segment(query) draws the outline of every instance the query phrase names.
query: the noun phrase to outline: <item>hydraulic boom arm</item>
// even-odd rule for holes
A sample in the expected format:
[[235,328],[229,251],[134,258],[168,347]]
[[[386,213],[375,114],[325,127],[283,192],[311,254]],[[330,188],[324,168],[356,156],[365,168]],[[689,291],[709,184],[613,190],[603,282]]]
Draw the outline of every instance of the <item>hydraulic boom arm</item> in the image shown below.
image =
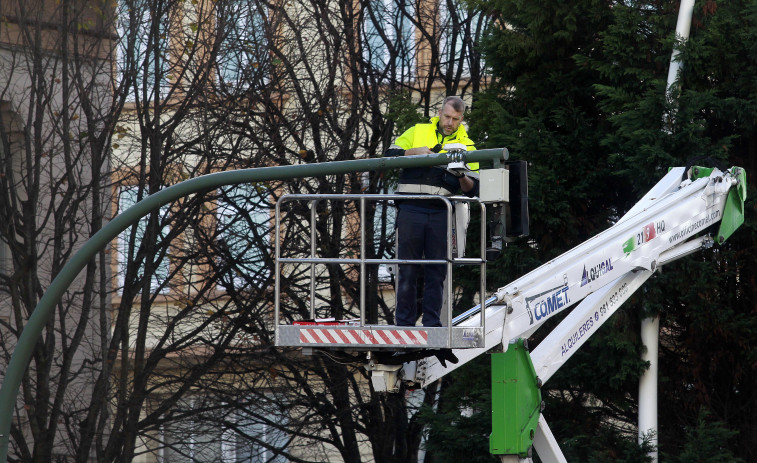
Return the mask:
[[443,366],[434,356],[420,361],[413,378],[407,378],[425,386],[501,343],[506,350],[511,341],[527,338],[547,320],[576,304],[581,303],[540,345],[531,355],[540,380],[544,382],[595,332],[600,325],[652,275],[659,266],[712,244],[712,239],[699,233],[721,222],[716,238],[720,244],[743,222],[743,204],[746,194],[745,172],[736,166],[725,172],[715,169],[693,167],[690,178],[685,179],[684,167],[674,168],[625,215],[607,230],[509,284],[498,289],[488,301],[484,311],[466,314],[463,320],[456,319],[458,326],[477,325],[482,312],[486,319],[486,342],[483,348],[454,350],[460,363]]
[[[541,387],[660,266],[717,242],[722,243],[743,223],[746,183],[744,171],[736,166],[723,173],[717,169],[695,167],[686,173],[684,168],[674,168],[625,215],[607,230],[495,292],[484,304],[455,319],[457,326],[475,326],[481,323],[479,317],[485,317],[485,347],[454,350],[460,362],[446,365],[431,356],[404,368],[405,379],[425,386],[500,344],[504,352],[492,354],[493,429],[490,439],[490,451],[509,463],[530,461],[531,449],[535,448],[544,462],[561,463],[566,461],[541,412]],[[578,304],[529,355],[525,340],[546,321]],[[715,239],[704,233],[719,224]]]

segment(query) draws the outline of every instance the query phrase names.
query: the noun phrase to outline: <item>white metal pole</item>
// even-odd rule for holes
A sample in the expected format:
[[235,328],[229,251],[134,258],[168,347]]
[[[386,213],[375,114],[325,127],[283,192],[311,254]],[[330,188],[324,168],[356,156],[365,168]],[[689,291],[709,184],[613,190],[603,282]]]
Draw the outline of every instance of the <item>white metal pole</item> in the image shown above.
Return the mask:
[[[689,39],[691,22],[692,20],[695,0],[681,0],[676,28],[676,37],[682,43]],[[675,87],[675,83],[683,64],[678,57],[680,53],[678,46],[674,46],[671,56],[666,88],[666,99],[671,103],[678,97],[677,92]],[[666,114],[664,118],[666,129],[670,129],[671,118],[672,114]]]
[[658,393],[657,389],[658,379],[658,358],[659,316],[651,318],[643,318],[641,325],[641,340],[646,349],[642,356],[642,360],[649,362],[649,367],[640,379],[639,388],[639,414],[638,418],[639,426],[639,443],[645,438],[654,449],[649,454],[652,458],[652,463],[657,463],[658,459],[657,417]]
[[[680,6],[676,29],[676,37],[684,42],[689,38],[695,0],[682,0]],[[669,92],[677,77],[682,64],[678,59],[679,49],[675,45],[671,57],[669,71],[667,81],[667,87]]]
[[[657,417],[658,393],[657,389],[658,379],[658,364],[659,316],[643,319],[641,325],[641,340],[646,349],[641,358],[650,363],[649,369],[640,377],[639,390],[639,443],[646,437],[653,448],[650,454],[653,463],[658,463],[658,422]],[[676,38],[683,43],[689,38],[695,0],[681,0],[676,28]],[[672,50],[666,88],[666,99],[671,103],[677,98],[678,92],[675,86],[681,69],[683,65],[679,58],[680,51],[677,45]],[[663,120],[667,130],[671,130],[672,114],[666,114]]]

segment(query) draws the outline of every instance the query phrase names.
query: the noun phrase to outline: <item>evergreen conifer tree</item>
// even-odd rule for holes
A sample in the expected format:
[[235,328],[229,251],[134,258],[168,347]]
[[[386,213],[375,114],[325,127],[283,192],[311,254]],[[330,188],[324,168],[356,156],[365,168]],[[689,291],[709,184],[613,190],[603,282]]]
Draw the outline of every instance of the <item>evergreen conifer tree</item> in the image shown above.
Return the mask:
[[[488,135],[487,146],[508,146],[512,158],[529,161],[531,236],[509,246],[498,261],[488,264],[488,288],[497,288],[609,227],[673,166],[682,166],[699,157],[698,165],[745,168],[751,185],[757,162],[757,79],[757,1],[708,1],[697,3],[690,40],[680,45],[674,35],[679,2],[534,2],[498,0],[478,4],[497,21],[482,46],[494,80],[484,93],[477,95],[470,119],[473,138]],[[728,461],[757,460],[752,444],[757,437],[757,377],[757,328],[755,320],[756,255],[754,189],[749,189],[745,224],[723,245],[702,251],[662,268],[542,389],[547,405],[544,412],[569,461],[646,461],[647,447],[637,445],[638,378],[646,367],[640,360],[639,325],[644,315],[661,315],[659,407],[660,462],[684,461],[674,455],[695,451],[706,461],[712,455],[728,455]],[[472,380],[468,365],[451,376],[442,392],[473,403],[471,410],[486,410],[485,383]],[[435,418],[429,448],[436,449],[434,439],[462,431],[457,409],[440,409],[448,419]],[[673,45],[682,46],[683,71],[673,98],[666,99],[666,79]],[[699,439],[704,426],[702,411],[718,428],[717,439]],[[488,369],[488,357],[475,366],[476,378]],[[534,346],[551,328],[545,325],[530,342]],[[443,452],[453,453],[449,438]],[[466,429],[466,435],[484,434]]]

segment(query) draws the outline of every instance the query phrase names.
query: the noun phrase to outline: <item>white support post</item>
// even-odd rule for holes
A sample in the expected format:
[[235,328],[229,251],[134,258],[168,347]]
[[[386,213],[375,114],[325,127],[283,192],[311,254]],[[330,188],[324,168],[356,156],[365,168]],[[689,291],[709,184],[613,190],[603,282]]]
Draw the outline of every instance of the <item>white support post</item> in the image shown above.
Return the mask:
[[[676,87],[676,82],[683,64],[679,59],[680,49],[676,44],[672,51],[667,79],[666,92],[665,97],[668,103],[672,103],[677,99],[680,88]],[[690,28],[693,15],[695,0],[682,0],[680,4],[676,28],[676,38],[681,40],[682,43],[689,39],[690,32]],[[669,132],[672,130],[671,124],[676,111],[676,108],[671,108],[671,113],[667,113],[663,115],[663,121],[665,125],[665,130]]]
[[[659,317],[642,319],[641,334],[642,343],[647,347],[646,353],[642,355],[642,359],[650,362],[650,368],[640,377],[639,394],[639,442],[645,434],[653,448],[650,454],[653,463],[658,463],[657,408],[657,380],[658,358],[659,324]],[[683,64],[679,58],[679,45],[674,45],[670,61],[665,97],[668,102],[672,102],[678,98],[679,89],[675,86]],[[689,39],[695,0],[681,0],[676,28],[676,37],[683,43]],[[666,113],[663,117],[664,127],[669,133],[672,129],[672,119],[674,114]],[[675,113],[675,109],[671,108],[671,112]]]
[[[648,348],[642,358],[650,363],[650,368],[641,376],[639,388],[639,442],[645,434],[653,448],[650,454],[653,463],[658,463],[657,410],[657,381],[659,326],[659,316],[652,318],[642,319],[641,334],[642,343]],[[683,43],[689,39],[695,0],[681,0],[679,8],[679,12],[676,27],[676,37]],[[666,88],[666,100],[672,102],[678,97],[679,89],[675,87],[683,64],[679,58],[679,46],[675,44],[671,56]],[[666,131],[671,131],[672,118],[673,114],[668,113],[662,117]],[[670,110],[675,113],[675,108]]]
[[[676,30],[676,38],[684,42],[689,38],[695,0],[682,0],[680,4]],[[667,87],[668,97],[672,98],[675,91],[674,86],[682,65],[678,58],[680,52],[677,46],[675,46],[671,56],[668,76],[667,79]]]
[[642,360],[649,362],[649,367],[640,378],[639,389],[639,415],[638,419],[639,437],[639,443],[646,437],[653,448],[649,454],[652,459],[652,463],[658,463],[657,410],[658,402],[657,398],[658,370],[658,360],[659,316],[649,318],[643,318],[641,325],[641,340],[646,349],[642,356]]

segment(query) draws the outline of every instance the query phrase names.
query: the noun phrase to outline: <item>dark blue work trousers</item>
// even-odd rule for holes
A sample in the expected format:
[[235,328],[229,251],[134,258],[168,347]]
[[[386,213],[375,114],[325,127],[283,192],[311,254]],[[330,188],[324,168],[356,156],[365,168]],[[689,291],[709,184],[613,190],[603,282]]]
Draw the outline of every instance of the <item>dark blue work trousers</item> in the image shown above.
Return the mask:
[[[424,283],[421,306],[423,326],[432,327],[442,326],[440,315],[443,299],[443,292],[447,269],[446,264],[400,264],[398,268],[396,326],[415,326],[419,313],[417,302],[417,286],[422,266]],[[411,260],[428,259],[447,259],[447,216],[446,209],[422,209],[411,207],[404,207],[401,204],[397,218],[398,248],[398,258]]]

